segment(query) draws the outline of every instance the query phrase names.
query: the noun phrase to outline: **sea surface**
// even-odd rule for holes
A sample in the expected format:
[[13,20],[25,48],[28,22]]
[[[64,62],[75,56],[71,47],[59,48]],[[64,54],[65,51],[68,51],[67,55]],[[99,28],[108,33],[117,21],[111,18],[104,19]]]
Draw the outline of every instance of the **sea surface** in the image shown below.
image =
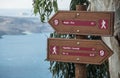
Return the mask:
[[6,35],[2,36],[2,38],[0,40],[0,78],[52,78],[52,76],[49,70],[49,66],[50,66],[48,61],[45,61],[45,60],[47,56],[47,38],[49,37],[49,33],[39,33],[37,34],[20,35]]

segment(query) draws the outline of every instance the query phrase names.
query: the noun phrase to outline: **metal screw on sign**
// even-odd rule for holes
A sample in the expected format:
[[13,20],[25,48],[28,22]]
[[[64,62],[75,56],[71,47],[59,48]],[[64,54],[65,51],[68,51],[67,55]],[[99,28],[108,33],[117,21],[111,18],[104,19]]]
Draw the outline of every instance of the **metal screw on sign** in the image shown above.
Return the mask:
[[81,14],[77,13],[77,17],[78,16]]
[[79,59],[81,58],[76,58],[77,61],[81,60]]
[[81,42],[77,42],[78,46],[80,43]]
[[77,30],[77,32],[80,32],[80,30]]

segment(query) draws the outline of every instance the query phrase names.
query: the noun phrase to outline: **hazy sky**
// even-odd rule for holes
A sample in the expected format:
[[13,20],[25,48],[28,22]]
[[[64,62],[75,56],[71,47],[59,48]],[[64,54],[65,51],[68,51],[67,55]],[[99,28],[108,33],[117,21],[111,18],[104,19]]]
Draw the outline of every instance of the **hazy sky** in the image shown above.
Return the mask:
[[24,8],[25,9],[32,8],[32,0],[0,0],[0,9],[23,9]]
[[58,0],[58,4],[59,10],[69,10],[69,5],[71,0]]
[[[0,0],[0,9],[32,9],[32,0]],[[61,10],[64,9],[68,9],[69,7],[69,2],[72,0],[58,0],[59,6],[60,11]]]

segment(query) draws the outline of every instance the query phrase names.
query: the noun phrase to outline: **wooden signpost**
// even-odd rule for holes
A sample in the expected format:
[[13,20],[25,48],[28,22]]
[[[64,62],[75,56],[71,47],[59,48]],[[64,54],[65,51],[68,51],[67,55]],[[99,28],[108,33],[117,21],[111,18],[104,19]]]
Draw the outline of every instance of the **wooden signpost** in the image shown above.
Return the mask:
[[114,30],[113,26],[114,22],[113,24],[114,20],[113,22],[114,16],[114,12],[95,12],[79,11],[59,11],[49,20],[49,24],[54,28],[57,33],[62,33],[66,34],[64,33],[71,34],[86,35],[93,35],[108,36],[112,36],[113,34],[113,28]]
[[49,45],[48,43],[48,55],[47,59],[51,60],[52,61],[70,62],[75,63],[90,64],[101,64],[113,54],[113,53],[107,46],[103,41],[99,40],[92,40],[76,39],[67,39],[53,38],[49,38],[48,41]]
[[[52,38],[48,38],[48,46],[47,51],[48,49],[47,58],[48,60],[52,61],[69,62],[75,63],[75,74],[76,78],[86,78],[86,69],[85,64],[101,64],[110,57],[113,53],[111,49],[101,40],[96,40],[78,39],[70,39]],[[49,24],[54,28],[57,33],[66,34],[86,35],[90,35],[105,36],[111,36],[113,35],[114,23],[114,12],[96,12],[78,11],[59,11],[49,20]],[[77,8],[77,10],[82,10],[79,8]],[[85,38],[81,36],[80,36],[79,38]]]

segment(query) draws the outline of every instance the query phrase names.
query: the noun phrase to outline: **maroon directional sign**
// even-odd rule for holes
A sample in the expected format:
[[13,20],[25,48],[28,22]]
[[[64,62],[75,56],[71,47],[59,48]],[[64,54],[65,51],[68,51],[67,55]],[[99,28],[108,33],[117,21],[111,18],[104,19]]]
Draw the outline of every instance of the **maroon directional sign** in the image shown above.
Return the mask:
[[113,31],[114,27],[113,29],[114,23],[113,24],[114,20],[114,12],[95,12],[79,11],[59,11],[49,20],[49,24],[54,28],[56,32],[61,33],[75,34],[82,35],[94,35],[107,36],[111,36],[113,35]]
[[65,39],[53,38],[49,38],[48,41],[48,50],[47,59],[51,61],[69,62],[77,63],[92,64],[101,64],[113,54],[113,52],[106,46],[102,40],[92,40],[76,39]]

